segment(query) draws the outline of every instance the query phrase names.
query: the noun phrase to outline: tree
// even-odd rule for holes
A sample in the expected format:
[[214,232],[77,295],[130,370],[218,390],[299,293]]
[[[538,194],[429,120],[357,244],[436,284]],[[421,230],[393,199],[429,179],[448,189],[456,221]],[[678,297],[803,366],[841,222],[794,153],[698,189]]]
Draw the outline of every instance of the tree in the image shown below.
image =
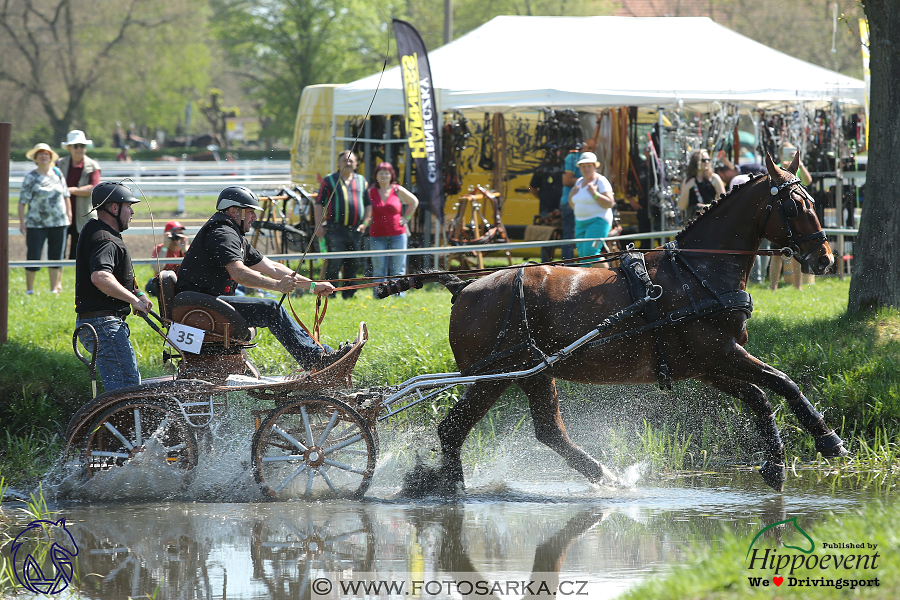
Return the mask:
[[900,4],[896,0],[861,0],[869,23],[871,85],[870,106],[869,153],[863,210],[857,240],[854,246],[854,273],[851,283],[848,308],[852,311],[888,306],[900,308],[900,204],[897,200],[895,180],[900,159],[900,89],[897,84],[900,78]]
[[297,107],[302,91],[307,85],[323,83],[341,83],[371,73],[380,68],[390,39],[387,28],[393,8],[389,2],[375,3],[365,0],[212,0],[216,30],[232,61],[246,81],[248,93],[264,104],[267,115],[272,117],[272,126],[263,135],[287,138],[292,134]]
[[196,14],[203,14],[203,0],[0,0],[0,82],[8,88],[12,88],[33,106],[38,105],[47,118],[55,142],[62,139],[74,123],[82,124],[98,113],[108,118],[112,108],[137,91],[141,92],[142,104],[168,100],[167,94],[153,92],[168,90],[171,82],[184,82],[184,74],[196,75],[195,65],[204,61],[204,51],[195,47],[191,53],[180,52],[176,60],[164,61],[159,58],[173,59],[175,38],[190,39],[189,27],[198,34]]

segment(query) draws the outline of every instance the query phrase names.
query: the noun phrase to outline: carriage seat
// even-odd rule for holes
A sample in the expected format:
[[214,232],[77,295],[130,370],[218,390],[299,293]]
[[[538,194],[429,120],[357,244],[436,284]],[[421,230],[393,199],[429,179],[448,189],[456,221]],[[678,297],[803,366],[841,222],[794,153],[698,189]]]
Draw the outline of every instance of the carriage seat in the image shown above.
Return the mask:
[[177,277],[174,271],[164,270],[159,273],[159,306],[161,316],[174,322],[202,329],[212,335],[208,336],[210,342],[224,342],[227,346],[234,342],[245,345],[251,343],[255,335],[255,328],[249,327],[244,317],[230,305],[217,297],[197,292],[185,292],[175,295],[175,287]]

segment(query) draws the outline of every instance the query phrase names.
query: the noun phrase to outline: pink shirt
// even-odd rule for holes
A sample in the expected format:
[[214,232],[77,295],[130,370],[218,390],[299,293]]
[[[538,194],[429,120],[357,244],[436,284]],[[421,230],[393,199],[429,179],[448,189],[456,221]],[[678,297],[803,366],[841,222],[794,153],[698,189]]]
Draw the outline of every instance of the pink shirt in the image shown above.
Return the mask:
[[372,209],[372,221],[369,233],[370,237],[392,237],[407,233],[405,228],[400,221],[402,214],[403,206],[397,193],[397,186],[392,184],[390,194],[382,201],[380,190],[377,186],[369,189],[369,198]]

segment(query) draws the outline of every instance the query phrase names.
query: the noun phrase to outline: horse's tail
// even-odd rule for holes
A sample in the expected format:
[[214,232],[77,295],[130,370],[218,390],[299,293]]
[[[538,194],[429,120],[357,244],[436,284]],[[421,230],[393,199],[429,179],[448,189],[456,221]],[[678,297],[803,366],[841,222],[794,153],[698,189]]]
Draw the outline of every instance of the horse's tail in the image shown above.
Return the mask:
[[475,279],[465,281],[450,273],[433,271],[424,271],[414,275],[398,278],[390,279],[379,284],[375,289],[375,296],[379,299],[408,290],[414,287],[420,290],[425,282],[436,281],[445,287],[452,294],[451,303],[455,303],[458,295],[468,284],[472,283]]

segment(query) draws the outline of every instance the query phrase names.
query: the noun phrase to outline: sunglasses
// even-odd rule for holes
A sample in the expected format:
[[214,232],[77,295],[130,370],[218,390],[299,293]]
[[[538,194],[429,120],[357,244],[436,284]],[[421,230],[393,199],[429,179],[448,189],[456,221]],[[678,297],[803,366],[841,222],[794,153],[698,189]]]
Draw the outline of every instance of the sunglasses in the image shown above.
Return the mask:
[[709,158],[702,158],[700,162],[707,163],[711,162],[711,159]]
[[86,148],[86,144],[72,144],[71,146],[75,148],[79,148],[81,149]]

